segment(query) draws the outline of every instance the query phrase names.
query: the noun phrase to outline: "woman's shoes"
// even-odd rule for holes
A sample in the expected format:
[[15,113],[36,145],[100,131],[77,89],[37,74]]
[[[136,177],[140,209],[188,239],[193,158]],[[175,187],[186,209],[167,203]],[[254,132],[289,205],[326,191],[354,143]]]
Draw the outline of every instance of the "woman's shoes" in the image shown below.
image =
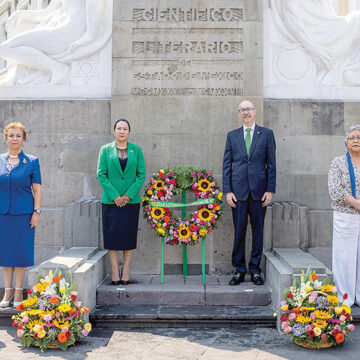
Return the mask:
[[131,282],[128,280],[128,281],[120,280],[120,284],[123,285],[127,285]]
[[[13,306],[16,308],[22,304],[23,300],[19,302],[15,302],[14,300]],[[15,292],[17,290],[22,292],[24,290],[21,288],[15,288]]]
[[[10,304],[14,296],[14,293],[9,300],[2,300],[0,303],[0,308],[5,308],[9,307]],[[5,291],[9,291],[14,289],[13,288],[5,288]]]
[[131,282],[129,280],[125,281],[126,280],[121,280],[122,276],[122,271],[123,269],[121,268],[119,276],[120,278],[120,280],[115,280],[117,281],[112,280],[111,283],[111,285],[116,285],[114,286],[121,285],[127,285]]
[[111,281],[111,285],[115,285],[116,286],[121,284],[121,280],[116,280],[118,281]]

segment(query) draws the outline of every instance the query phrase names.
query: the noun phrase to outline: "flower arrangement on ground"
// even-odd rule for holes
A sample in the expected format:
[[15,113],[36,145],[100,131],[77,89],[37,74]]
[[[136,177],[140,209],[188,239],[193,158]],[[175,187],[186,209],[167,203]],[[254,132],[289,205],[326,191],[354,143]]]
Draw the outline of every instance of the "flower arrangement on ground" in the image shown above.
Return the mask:
[[[222,214],[222,194],[218,188],[217,183],[212,174],[208,170],[194,168],[189,166],[185,167],[178,166],[173,168],[162,169],[158,172],[154,173],[144,191],[144,195],[142,199],[144,217],[159,237],[164,237],[167,244],[185,244],[194,245],[202,238],[204,239],[208,233],[214,229]],[[178,204],[170,202],[172,196],[182,192],[193,192],[196,201],[191,204],[197,209],[188,216],[184,218],[179,218],[173,214],[171,209],[179,206]]]
[[15,310],[22,311],[13,317],[13,326],[17,328],[17,337],[21,340],[21,344],[28,347],[33,346],[39,347],[43,351],[49,348],[58,348],[65,350],[69,346],[74,344],[79,339],[88,335],[91,330],[91,324],[83,320],[83,314],[90,312],[77,298],[76,283],[70,284],[68,280],[62,276],[60,270],[56,270],[54,275],[51,270],[46,277],[39,276],[38,283],[28,290],[29,298],[25,300]]
[[337,290],[335,286],[330,284],[330,279],[328,278],[321,282],[315,272],[308,269],[306,273],[302,270],[301,283],[300,285],[294,280],[293,286],[284,289],[284,300],[280,303],[282,312],[280,318],[282,333],[284,334],[291,335],[291,339],[297,344],[309,348],[319,348],[342,345],[351,332],[354,331],[354,325],[349,322],[352,320],[351,313],[351,308],[343,301],[347,299],[347,294],[344,294],[343,299],[339,299],[337,295]]

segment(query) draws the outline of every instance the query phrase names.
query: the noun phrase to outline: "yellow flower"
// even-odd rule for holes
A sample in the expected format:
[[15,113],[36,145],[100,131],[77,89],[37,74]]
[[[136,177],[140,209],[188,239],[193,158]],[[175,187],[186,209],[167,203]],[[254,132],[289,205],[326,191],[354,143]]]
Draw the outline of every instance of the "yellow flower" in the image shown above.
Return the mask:
[[344,304],[340,307],[347,312],[349,314],[351,314],[351,307],[346,304]]
[[181,224],[179,229],[178,230],[178,234],[179,238],[184,239],[186,239],[190,237],[190,231],[188,227],[186,225],[182,224]]
[[200,219],[204,221],[210,221],[210,220],[212,216],[211,210],[210,212],[207,208],[203,208],[199,210],[198,214]]
[[206,179],[201,179],[198,183],[198,187],[201,192],[207,192],[212,190],[211,187],[211,182],[210,182]]
[[38,324],[37,324],[33,327],[33,331],[36,333],[38,333],[41,329],[42,331],[42,326],[41,326]]
[[161,227],[161,223],[157,223],[157,227]]
[[320,328],[318,327],[316,327],[313,329],[316,336],[320,336],[322,332]]
[[299,322],[303,324],[308,323],[310,323],[312,321],[311,317],[305,316],[301,314],[297,316],[296,321],[297,322]]
[[92,328],[91,323],[86,323],[84,326],[85,330],[88,330],[86,331],[90,332]]
[[54,319],[56,320],[53,320],[54,325],[58,328],[62,329],[64,327],[69,327],[70,325],[68,321],[58,320]]
[[38,337],[40,338],[44,338],[46,334],[47,333],[43,330],[42,330],[38,332]]
[[26,316],[28,316],[28,312],[26,311],[22,312],[20,315],[22,318]]
[[23,306],[26,308],[33,306],[38,300],[37,296],[33,297],[30,297],[22,302]]
[[43,326],[43,322],[36,320],[30,320],[27,324],[28,327],[30,332],[33,332],[34,328],[34,327],[38,325],[41,329]]
[[200,236],[204,237],[205,235],[206,237],[207,231],[205,229],[201,229],[199,232]]
[[326,320],[317,319],[314,323],[313,321],[314,326],[319,327],[321,329],[325,329],[323,328],[327,327],[327,323]]
[[333,292],[334,285],[323,285],[321,289],[321,291],[329,293],[327,292]]
[[223,196],[223,194],[221,191],[218,195],[218,199],[221,200]]
[[147,193],[148,195],[152,195],[153,193],[153,191],[152,190],[148,190]]
[[313,290],[312,287],[307,285],[307,286],[304,287],[304,290],[307,292],[309,292]]
[[61,290],[59,290],[61,294],[64,294],[66,290],[63,286],[62,288],[59,289]]
[[194,241],[197,240],[197,236],[194,234],[193,233],[192,238]]
[[152,218],[157,219],[159,219],[164,216],[165,212],[163,209],[164,208],[155,207],[153,209],[152,207],[151,214]]
[[315,307],[301,307],[300,310],[301,311],[305,310],[306,311],[311,311],[315,310]]
[[281,310],[286,311],[288,310],[288,305],[286,304],[285,306],[284,304],[281,308]]
[[159,191],[163,189],[165,185],[165,182],[162,180],[156,180],[154,185],[154,189]]
[[148,197],[143,197],[142,200],[142,202],[146,202],[150,200]]
[[29,315],[38,315],[42,314],[42,310],[38,309],[33,309],[28,311]]
[[157,228],[156,230],[158,234],[162,235],[163,237],[165,234],[165,230],[162,228]]
[[338,298],[336,296],[328,295],[327,298],[327,300],[329,303],[336,304],[338,303]]
[[335,307],[335,312],[338,316],[339,315],[342,313],[343,309],[344,308],[339,307]]
[[63,304],[59,306],[58,309],[61,313],[64,313],[69,311],[70,309],[71,311],[71,306],[70,306],[67,304]]
[[160,173],[165,173],[164,169],[162,169],[161,168]]
[[326,320],[332,317],[329,312],[328,312],[324,310],[315,310],[314,312],[316,319],[322,319]]

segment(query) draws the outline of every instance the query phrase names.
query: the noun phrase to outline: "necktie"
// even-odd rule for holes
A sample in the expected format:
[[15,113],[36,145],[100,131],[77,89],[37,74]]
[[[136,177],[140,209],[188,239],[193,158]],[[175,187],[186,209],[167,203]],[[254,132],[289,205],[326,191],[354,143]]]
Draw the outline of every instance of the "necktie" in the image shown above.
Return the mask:
[[246,128],[246,132],[247,132],[245,139],[245,143],[247,154],[248,155],[249,155],[251,144],[251,138],[250,131],[251,133],[251,128]]

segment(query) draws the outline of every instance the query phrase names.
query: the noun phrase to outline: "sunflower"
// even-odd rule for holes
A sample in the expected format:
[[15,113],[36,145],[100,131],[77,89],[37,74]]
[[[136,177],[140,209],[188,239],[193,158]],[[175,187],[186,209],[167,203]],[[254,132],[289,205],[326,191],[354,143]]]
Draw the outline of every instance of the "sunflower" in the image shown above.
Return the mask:
[[156,180],[154,185],[154,189],[159,191],[163,189],[165,185],[165,182],[162,180]]
[[297,315],[296,322],[299,322],[303,324],[308,323],[310,323],[312,321],[311,317],[305,316],[301,314],[298,317]]
[[327,324],[326,320],[317,319],[315,323],[314,321],[313,324],[315,327],[320,327],[318,328],[322,329],[326,328],[328,324]]
[[327,301],[330,303],[334,304],[338,304],[338,298],[336,296],[328,295],[327,297]]
[[179,238],[184,239],[186,239],[190,237],[190,231],[188,227],[186,225],[182,224],[181,223],[179,230],[178,229],[178,234]]
[[346,313],[351,314],[351,307],[346,304],[344,304],[340,307],[344,310],[345,310]]
[[44,323],[42,321],[34,320],[30,320],[27,324],[27,326],[29,330],[29,332],[33,332],[35,326],[38,325],[41,327],[43,327]]
[[211,187],[211,182],[210,182],[206,179],[201,179],[198,183],[198,188],[199,188],[201,192],[207,192],[212,190]]
[[318,319],[326,320],[332,317],[330,313],[329,315],[329,312],[322,310],[318,310],[314,311],[315,316],[318,322]]
[[199,210],[198,214],[200,219],[204,221],[210,221],[210,220],[212,216],[212,212],[206,208],[203,208]]
[[333,292],[334,285],[323,285],[321,289],[321,291],[329,293],[327,292]]
[[164,216],[165,212],[163,209],[164,208],[155,207],[153,209],[152,207],[151,214],[152,218],[157,219],[159,219]]

